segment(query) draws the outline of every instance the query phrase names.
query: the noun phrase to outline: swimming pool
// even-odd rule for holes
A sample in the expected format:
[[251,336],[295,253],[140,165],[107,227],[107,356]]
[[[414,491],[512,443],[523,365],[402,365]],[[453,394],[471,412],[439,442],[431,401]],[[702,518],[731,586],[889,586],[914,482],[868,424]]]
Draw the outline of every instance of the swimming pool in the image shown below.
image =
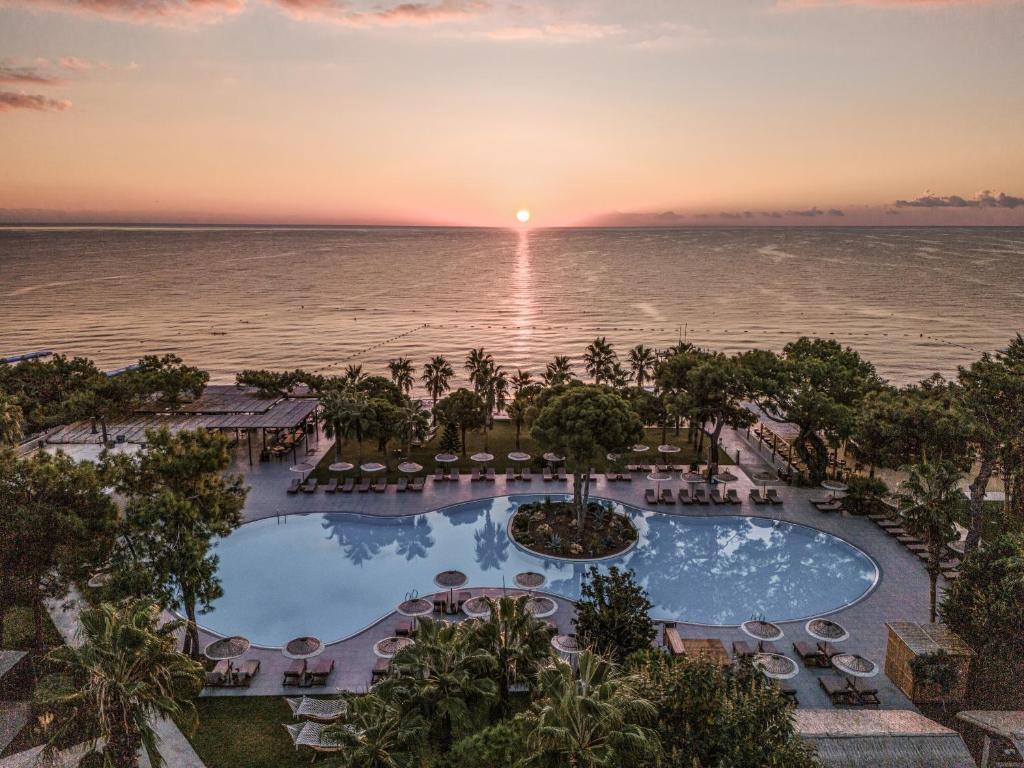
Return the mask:
[[[477,500],[418,515],[388,518],[341,513],[296,515],[247,523],[216,545],[224,594],[199,624],[217,634],[242,634],[258,645],[275,647],[298,635],[312,634],[329,642],[353,635],[393,610],[409,591],[436,592],[433,576],[451,567],[466,572],[470,586],[501,586],[522,570],[542,571],[549,579],[544,591],[578,600],[580,580],[589,564],[552,560],[522,551],[507,536],[507,520],[519,503],[541,499],[543,495],[521,495]],[[613,564],[632,569],[649,594],[653,617],[703,624],[732,626],[759,614],[780,622],[833,612],[860,599],[877,582],[878,570],[870,557],[841,539],[814,529],[759,517],[726,516],[698,517],[668,515],[618,504],[618,508],[631,516],[640,533],[636,547],[623,555],[600,562],[602,568]]]

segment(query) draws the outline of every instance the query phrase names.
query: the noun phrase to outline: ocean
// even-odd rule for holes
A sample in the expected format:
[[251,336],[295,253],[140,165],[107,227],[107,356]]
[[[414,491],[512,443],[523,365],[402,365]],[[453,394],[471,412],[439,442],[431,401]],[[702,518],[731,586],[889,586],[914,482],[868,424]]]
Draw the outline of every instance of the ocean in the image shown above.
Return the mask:
[[107,369],[129,364],[143,354],[172,352],[209,371],[214,382],[230,382],[240,368],[305,369],[336,374],[353,362],[369,373],[385,373],[388,359],[410,356],[419,370],[430,355],[447,355],[462,377],[462,363],[469,348],[483,346],[502,366],[540,373],[553,355],[570,355],[581,375],[584,346],[596,336],[606,336],[622,357],[636,343],[663,348],[681,339],[727,353],[758,347],[777,350],[801,335],[829,337],[856,348],[894,383],[907,383],[937,372],[950,376],[984,352],[1000,349],[1024,326],[1024,228],[539,229],[204,227],[0,227],[0,356],[45,349],[91,357]]

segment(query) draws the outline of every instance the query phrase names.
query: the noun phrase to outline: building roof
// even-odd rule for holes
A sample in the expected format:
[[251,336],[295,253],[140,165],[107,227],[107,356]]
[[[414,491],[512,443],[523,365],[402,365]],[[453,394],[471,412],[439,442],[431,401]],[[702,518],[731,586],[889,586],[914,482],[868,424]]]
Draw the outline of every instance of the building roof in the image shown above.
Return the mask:
[[887,622],[887,626],[914,654],[919,655],[936,652],[942,650],[951,655],[960,656],[973,656],[974,652],[961,638],[954,633],[944,624],[924,624],[913,622]]
[[958,712],[957,717],[962,720],[972,724],[992,734],[1014,740],[1024,739],[1024,711],[989,711],[969,710]]
[[795,725],[800,736],[815,747],[821,764],[827,768],[859,768],[866,765],[881,768],[976,768],[974,761],[958,733],[910,710],[845,710],[800,708],[794,712]]

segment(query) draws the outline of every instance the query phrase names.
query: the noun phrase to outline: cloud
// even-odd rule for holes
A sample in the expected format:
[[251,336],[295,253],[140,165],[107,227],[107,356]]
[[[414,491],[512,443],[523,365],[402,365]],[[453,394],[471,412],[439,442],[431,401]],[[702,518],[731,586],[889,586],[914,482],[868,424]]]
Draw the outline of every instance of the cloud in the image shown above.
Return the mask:
[[225,16],[239,13],[244,7],[247,0],[31,0],[11,0],[10,4],[16,4],[34,8],[42,8],[86,15],[96,15],[112,20],[136,23],[153,23],[169,25],[216,22]]
[[1014,3],[1020,0],[776,0],[773,10],[791,11],[851,7],[882,9],[919,9],[969,7],[979,7]]
[[501,27],[488,31],[483,35],[488,39],[502,41],[534,41],[552,43],[579,43],[605,39],[623,34],[624,28],[616,24],[598,24],[582,22],[556,22],[542,25],[517,25]]
[[32,67],[22,67],[5,64],[0,64],[0,83],[18,83],[38,85],[61,85],[61,79]]
[[938,196],[926,191],[922,196],[909,200],[898,200],[893,204],[897,207],[922,208],[1000,208],[1013,209],[1024,206],[1024,198],[1003,193],[994,193],[990,190],[983,190],[970,199],[958,195]]
[[12,111],[21,109],[39,111],[66,111],[72,107],[71,101],[54,99],[38,94],[29,94],[21,92],[0,91],[0,112]]
[[92,65],[89,61],[73,56],[64,56],[59,59],[61,66],[66,69],[76,71],[82,71],[91,69]]
[[343,0],[268,0],[295,19],[322,21],[352,27],[419,25],[468,21],[490,10],[490,4],[484,0],[438,0],[434,2],[404,2],[387,5],[371,5]]
[[834,216],[841,217],[846,215],[841,209],[833,208],[826,210],[822,210],[816,207],[811,208],[802,210],[789,210],[785,211],[785,215],[790,216],[795,216],[809,218],[816,218],[822,216]]

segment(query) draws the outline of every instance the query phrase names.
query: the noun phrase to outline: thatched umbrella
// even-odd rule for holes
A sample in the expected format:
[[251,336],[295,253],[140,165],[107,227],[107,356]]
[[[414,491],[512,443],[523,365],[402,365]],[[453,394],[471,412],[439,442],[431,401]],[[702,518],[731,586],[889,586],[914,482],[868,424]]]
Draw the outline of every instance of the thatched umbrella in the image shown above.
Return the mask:
[[840,642],[849,638],[849,632],[842,626],[836,622],[823,618],[815,618],[808,621],[805,626],[806,632],[812,637],[818,640],[828,642]]
[[744,622],[740,625],[740,629],[749,636],[759,641],[776,641],[780,639],[784,636],[783,630],[777,625],[769,621],[762,619],[755,619]]
[[401,650],[414,644],[413,639],[406,637],[388,637],[379,641],[374,645],[373,650],[378,657],[387,659],[392,658]]
[[320,655],[323,651],[325,647],[323,642],[318,638],[310,636],[301,636],[293,639],[287,642],[282,648],[282,654],[287,658],[295,660],[305,660]]
[[798,674],[799,668],[794,660],[784,655],[769,653],[761,653],[755,655],[753,659],[753,665],[767,677],[780,680],[792,678]]

